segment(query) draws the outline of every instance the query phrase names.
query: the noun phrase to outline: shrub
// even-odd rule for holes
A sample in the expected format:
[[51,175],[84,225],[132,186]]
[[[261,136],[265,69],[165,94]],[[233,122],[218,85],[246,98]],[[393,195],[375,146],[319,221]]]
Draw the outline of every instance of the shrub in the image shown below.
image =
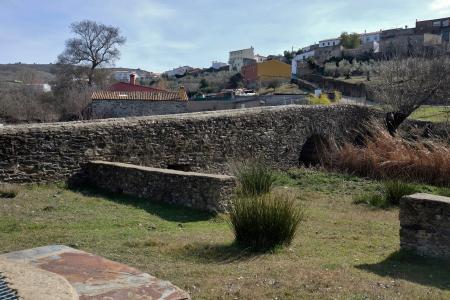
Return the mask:
[[412,194],[417,193],[418,189],[412,185],[402,182],[398,180],[389,180],[384,183],[384,190],[386,201],[390,204],[394,205],[398,205],[400,201],[400,200],[403,196]]
[[331,103],[331,102],[328,97],[325,93],[323,93],[318,97],[312,94],[308,96],[308,98],[309,104],[314,105],[330,105]]
[[234,173],[237,179],[238,183],[238,194],[245,196],[256,196],[264,194],[270,192],[271,189],[277,177],[274,171],[266,166],[266,165],[259,160],[252,160],[246,162],[240,163],[234,166]]
[[260,196],[248,197],[238,197],[233,200],[230,211],[230,225],[235,236],[235,241],[240,245],[248,247],[253,250],[265,250],[272,249],[277,246],[289,245],[294,237],[299,224],[304,218],[304,209],[295,203],[295,199],[291,194],[281,193],[274,193]]
[[1,184],[0,187],[0,198],[12,198],[16,197],[19,191],[19,189],[17,186],[9,184]]
[[371,138],[366,138],[363,142],[363,147],[349,143],[343,146],[335,155],[333,161],[334,167],[339,170],[345,171],[359,175],[382,179],[400,179],[406,181],[412,181],[444,186],[450,186],[450,149],[447,143],[434,141],[424,143],[417,141],[407,141],[399,137],[393,137],[385,130],[378,130],[378,133]]
[[400,200],[403,196],[413,194],[419,191],[419,190],[416,186],[402,182],[398,180],[391,180],[384,182],[382,191],[378,192],[366,193],[355,197],[353,203],[358,204],[365,204],[376,207],[381,208],[386,208],[390,206],[399,204]]

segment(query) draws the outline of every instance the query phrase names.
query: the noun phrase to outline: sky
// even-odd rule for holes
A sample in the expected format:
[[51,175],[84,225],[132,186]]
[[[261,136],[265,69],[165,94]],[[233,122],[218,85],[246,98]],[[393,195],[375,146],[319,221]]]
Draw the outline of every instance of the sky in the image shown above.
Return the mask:
[[213,60],[227,62],[229,51],[253,46],[260,55],[281,54],[284,50],[300,48],[324,39],[339,36],[343,31],[352,32],[374,31],[405,26],[413,27],[416,19],[422,20],[450,16],[450,0],[378,0],[374,1],[354,0],[215,0],[38,0],[0,0],[0,63],[52,63],[64,49],[65,40],[73,36],[68,28],[71,23],[87,19],[118,27],[127,39],[126,44],[120,48],[122,57],[114,64],[118,67],[139,68],[155,72],[162,72],[179,66],[188,65],[195,67],[209,67]]

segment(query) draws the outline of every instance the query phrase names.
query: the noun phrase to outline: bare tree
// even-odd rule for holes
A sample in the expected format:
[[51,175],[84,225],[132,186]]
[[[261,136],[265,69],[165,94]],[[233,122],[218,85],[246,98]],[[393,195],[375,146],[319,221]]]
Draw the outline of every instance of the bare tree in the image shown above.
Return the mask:
[[373,83],[372,88],[376,97],[385,104],[389,111],[386,116],[387,127],[390,133],[394,135],[397,129],[404,120],[422,105],[430,103],[449,103],[450,85],[450,58],[445,55],[439,55],[427,56],[423,55],[419,57],[396,58],[379,62],[374,69],[374,73],[377,78]]
[[94,21],[84,20],[84,21],[72,23],[70,27],[72,32],[77,36],[66,41],[66,48],[63,53],[58,56],[58,62],[62,64],[71,64],[75,65],[84,64],[88,64],[89,68],[87,73],[88,79],[88,84],[91,85],[93,81],[95,69],[100,66],[114,63],[120,56],[120,52],[117,47],[124,44],[126,40],[125,37],[121,36],[119,28],[98,23]]

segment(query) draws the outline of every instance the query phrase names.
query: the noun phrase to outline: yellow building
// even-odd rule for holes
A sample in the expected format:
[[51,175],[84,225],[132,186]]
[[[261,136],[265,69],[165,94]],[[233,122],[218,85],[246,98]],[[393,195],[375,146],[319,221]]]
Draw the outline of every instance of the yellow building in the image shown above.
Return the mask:
[[242,67],[241,72],[244,78],[244,80],[247,84],[251,84],[271,81],[275,80],[282,81],[290,80],[291,76],[291,66],[278,60],[268,60],[263,62],[249,65]]

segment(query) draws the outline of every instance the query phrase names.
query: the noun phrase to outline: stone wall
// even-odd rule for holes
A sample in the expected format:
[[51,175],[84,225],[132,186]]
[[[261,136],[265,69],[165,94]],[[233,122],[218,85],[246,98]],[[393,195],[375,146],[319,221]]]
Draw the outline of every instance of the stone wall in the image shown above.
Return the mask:
[[143,116],[160,115],[184,113],[221,110],[232,109],[257,107],[264,106],[272,106],[292,104],[308,104],[305,95],[263,95],[261,96],[239,97],[231,100],[185,101],[150,101],[128,100],[98,100],[92,101],[88,110],[86,110],[88,117],[93,119],[126,117]]
[[226,211],[234,191],[236,184],[235,178],[231,176],[178,171],[174,170],[153,168],[120,163],[115,163],[98,161],[94,161],[87,164],[83,172],[88,183],[105,190],[116,193],[121,193],[146,199],[153,202],[160,202],[179,205],[211,212],[222,212]]
[[307,75],[303,75],[302,79],[309,81],[318,85],[320,88],[331,91],[336,90],[341,92],[345,96],[360,98],[365,96],[368,100],[373,98],[367,91],[366,87],[364,83],[352,83],[325,77],[320,75],[312,74]]
[[400,202],[400,244],[402,249],[413,251],[419,254],[424,255],[450,258],[450,198],[426,194],[416,194],[403,197]]
[[201,171],[207,173],[229,173],[230,163],[237,160],[259,157],[269,165],[275,168],[285,169],[298,166],[302,147],[308,138],[316,134],[332,141],[354,140],[355,132],[372,114],[370,108],[349,105],[315,106],[287,105],[288,106],[267,107],[173,115],[100,120],[95,121],[7,126],[0,127],[0,182],[31,182],[64,180],[79,170],[83,164],[92,160],[115,161],[164,168],[177,168],[182,165],[183,170]]

